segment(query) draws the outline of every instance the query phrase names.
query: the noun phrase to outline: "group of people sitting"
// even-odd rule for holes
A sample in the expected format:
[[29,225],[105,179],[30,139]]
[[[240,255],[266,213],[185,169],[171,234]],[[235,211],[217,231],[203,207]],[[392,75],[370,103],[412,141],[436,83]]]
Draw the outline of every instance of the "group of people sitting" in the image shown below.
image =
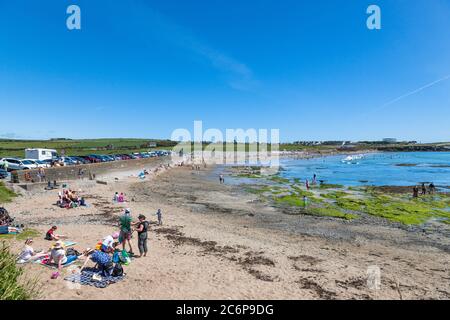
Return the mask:
[[86,206],[86,203],[84,198],[77,195],[76,191],[63,189],[63,190],[58,193],[58,198],[57,205],[62,208],[68,208],[66,209],[82,206]]
[[116,191],[113,197],[113,202],[116,203],[122,203],[126,202],[124,193],[120,193],[120,194],[117,192]]
[[[123,269],[121,265],[127,265],[130,261],[130,257],[138,258],[145,257],[148,251],[147,245],[149,224],[144,215],[139,215],[137,221],[133,221],[130,209],[126,209],[119,219],[119,231],[113,233],[105,237],[93,248],[88,248],[81,253],[72,248],[67,248],[62,240],[68,237],[64,235],[55,233],[58,229],[57,226],[53,226],[46,232],[45,239],[51,241],[55,241],[51,248],[46,251],[35,252],[32,246],[34,240],[29,238],[25,241],[25,245],[22,251],[18,257],[18,263],[25,263],[31,261],[40,260],[46,264],[51,264],[59,269],[51,275],[53,279],[58,278],[63,267],[77,260],[85,260],[80,270],[84,269],[89,261],[94,262],[101,276],[117,276],[123,274]],[[133,232],[137,232],[139,255],[134,255],[131,242]],[[162,214],[159,208],[156,214],[158,218],[158,224],[162,226]],[[127,242],[129,249],[128,253],[125,249]],[[122,244],[122,250],[119,249]]]

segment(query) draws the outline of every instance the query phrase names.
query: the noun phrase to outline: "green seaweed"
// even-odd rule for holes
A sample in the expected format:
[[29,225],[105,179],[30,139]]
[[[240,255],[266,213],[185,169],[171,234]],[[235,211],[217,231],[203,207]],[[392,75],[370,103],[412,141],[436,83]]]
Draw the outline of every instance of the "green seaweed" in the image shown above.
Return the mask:
[[331,184],[323,183],[321,184],[320,184],[319,188],[322,189],[337,189],[342,188],[345,186],[337,184]]

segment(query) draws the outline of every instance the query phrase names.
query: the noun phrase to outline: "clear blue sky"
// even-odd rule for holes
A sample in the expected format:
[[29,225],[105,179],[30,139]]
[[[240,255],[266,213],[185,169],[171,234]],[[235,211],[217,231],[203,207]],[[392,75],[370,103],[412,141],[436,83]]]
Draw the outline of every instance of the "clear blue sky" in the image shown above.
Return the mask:
[[[0,137],[31,138],[65,137],[76,138],[121,137],[169,138],[175,128],[193,129],[193,120],[202,120],[205,128],[279,128],[282,141],[348,139],[353,140],[389,137],[423,141],[450,140],[450,79],[433,83],[450,75],[450,0],[331,0],[327,1],[275,0],[242,1],[238,0],[155,1],[67,0],[12,1],[0,0]],[[78,4],[82,11],[82,31],[69,31],[66,27],[66,8],[71,4]],[[366,28],[366,10],[369,4],[378,4],[382,11],[382,31],[371,31]]]

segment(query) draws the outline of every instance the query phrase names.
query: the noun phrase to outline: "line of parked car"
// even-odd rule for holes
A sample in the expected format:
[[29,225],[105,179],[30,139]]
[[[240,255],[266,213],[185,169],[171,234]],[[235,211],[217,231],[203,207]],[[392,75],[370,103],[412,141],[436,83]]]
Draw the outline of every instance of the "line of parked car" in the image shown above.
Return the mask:
[[[96,163],[116,161],[147,158],[166,156],[170,155],[170,151],[162,150],[157,150],[159,151],[143,152],[128,154],[121,154],[103,155],[93,154],[85,156],[67,156],[44,160],[29,159],[7,158],[0,159],[0,180],[7,176],[7,171],[36,169],[37,168],[46,168],[54,166],[55,164],[67,166],[68,165],[74,165]],[[7,163],[6,170],[4,164]]]

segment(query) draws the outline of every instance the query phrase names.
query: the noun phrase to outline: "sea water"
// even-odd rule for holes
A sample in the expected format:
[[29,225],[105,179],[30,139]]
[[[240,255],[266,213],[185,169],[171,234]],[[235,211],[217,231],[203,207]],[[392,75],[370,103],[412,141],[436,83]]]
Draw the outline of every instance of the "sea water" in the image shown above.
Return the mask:
[[450,152],[400,152],[396,153],[374,153],[364,154],[362,158],[351,161],[343,161],[348,155],[341,155],[307,159],[282,159],[280,162],[282,169],[280,176],[287,178],[298,178],[303,180],[307,179],[311,180],[315,173],[317,176],[317,180],[322,180],[326,183],[350,186],[370,185],[379,186],[389,185],[396,186],[412,186],[423,182],[428,184],[432,182],[438,187],[446,189],[450,184]]

